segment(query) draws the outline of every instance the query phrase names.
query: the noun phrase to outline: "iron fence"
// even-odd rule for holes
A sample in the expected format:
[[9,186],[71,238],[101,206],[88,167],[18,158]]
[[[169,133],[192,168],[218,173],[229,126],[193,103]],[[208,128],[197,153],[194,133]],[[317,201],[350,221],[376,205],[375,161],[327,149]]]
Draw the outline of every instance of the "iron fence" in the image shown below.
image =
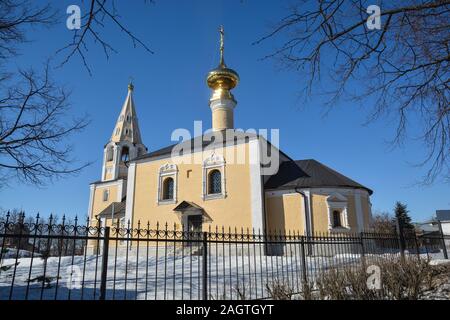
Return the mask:
[[442,235],[425,236],[369,233],[328,233],[305,236],[297,232],[262,232],[248,229],[219,227],[200,232],[187,231],[176,226],[142,224],[138,222],[135,227],[120,225],[119,221],[111,226],[101,226],[99,221],[87,221],[82,224],[76,219],[70,224],[64,219],[56,224],[52,217],[45,223],[38,217],[33,221],[20,218],[16,221],[10,221],[8,216],[0,223],[0,299],[34,300],[53,299],[57,300],[150,299],[257,299],[270,298],[270,289],[278,285],[288,286],[293,294],[300,293],[305,283],[314,283],[320,275],[329,270],[365,268],[379,260],[407,255],[414,255],[435,258],[447,258],[447,249],[450,244],[450,237]]

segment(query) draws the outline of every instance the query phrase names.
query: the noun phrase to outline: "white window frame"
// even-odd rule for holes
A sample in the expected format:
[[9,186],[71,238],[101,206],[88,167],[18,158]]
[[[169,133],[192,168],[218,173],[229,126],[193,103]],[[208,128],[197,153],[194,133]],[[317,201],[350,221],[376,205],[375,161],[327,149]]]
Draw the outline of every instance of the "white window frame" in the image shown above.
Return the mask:
[[[213,153],[203,161],[203,169],[202,198],[204,201],[209,200],[218,199],[222,199],[227,196],[226,189],[226,162],[223,156]],[[212,194],[208,194],[208,186],[209,172],[215,169],[219,170],[221,174],[221,193]]]
[[[158,184],[157,199],[157,204],[160,205],[169,204],[173,204],[177,203],[177,196],[178,174],[178,168],[176,164],[167,163],[160,167],[158,177],[157,186]],[[167,177],[171,177],[174,182],[173,199],[163,200],[163,180]]]
[[[328,229],[331,231],[349,231],[350,229],[349,221],[348,216],[348,201],[346,197],[338,193],[333,193],[327,197],[328,217]],[[341,214],[341,222],[342,226],[338,227],[333,227],[333,211],[339,211]]]

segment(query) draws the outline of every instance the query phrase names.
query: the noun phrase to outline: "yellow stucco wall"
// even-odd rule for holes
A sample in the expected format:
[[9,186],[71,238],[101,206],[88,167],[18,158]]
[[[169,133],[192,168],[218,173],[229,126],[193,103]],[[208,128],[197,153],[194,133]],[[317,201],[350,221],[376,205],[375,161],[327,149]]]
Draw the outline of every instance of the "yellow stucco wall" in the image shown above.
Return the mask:
[[[109,185],[105,186],[99,185],[100,186],[96,186],[94,193],[93,206],[92,211],[92,215],[91,219],[92,219],[96,216],[95,215],[99,213],[103,210],[110,204],[117,201],[118,195],[117,197],[118,187],[117,185]],[[108,201],[103,201],[103,194],[104,190],[109,190],[109,194]]]
[[[249,160],[242,164],[227,163],[225,168],[226,190],[226,199],[202,200],[203,190],[203,161],[197,161],[193,163],[179,163],[192,158],[191,154],[174,159],[168,158],[136,164],[133,216],[133,226],[140,220],[146,223],[150,221],[151,226],[155,226],[158,221],[163,224],[167,222],[172,229],[175,223],[179,229],[181,225],[180,214],[173,211],[176,206],[184,200],[192,202],[202,207],[211,218],[212,222],[202,224],[205,231],[211,226],[214,230],[216,226],[252,228],[250,172]],[[177,203],[165,204],[158,204],[157,200],[159,172],[161,166],[174,161],[178,163],[178,175],[176,189]],[[243,148],[248,160],[248,144],[242,144],[237,146],[233,146],[215,150],[215,154],[224,156],[227,161],[227,155],[236,148]],[[213,151],[205,151],[202,156],[200,152],[196,154],[197,159],[206,159]]]
[[270,233],[282,231],[283,233],[294,232],[297,234],[304,234],[304,213],[303,198],[300,194],[294,193],[292,194],[286,194],[278,196],[266,196],[266,211],[267,215],[266,224],[267,231]]
[[[298,230],[303,234],[305,227],[305,219],[303,203],[303,199],[301,195],[294,193],[287,193],[277,196],[270,196],[266,194],[265,202],[267,218],[266,219],[267,229],[286,230]],[[312,226],[313,232],[328,232],[328,210],[327,199],[330,195],[322,192],[318,193],[311,192],[312,220]],[[347,200],[347,209],[348,221],[350,228],[347,232],[358,232],[355,201],[355,197],[353,193],[342,192]],[[363,229],[368,229],[370,220],[369,196],[361,194],[361,204],[363,220]]]

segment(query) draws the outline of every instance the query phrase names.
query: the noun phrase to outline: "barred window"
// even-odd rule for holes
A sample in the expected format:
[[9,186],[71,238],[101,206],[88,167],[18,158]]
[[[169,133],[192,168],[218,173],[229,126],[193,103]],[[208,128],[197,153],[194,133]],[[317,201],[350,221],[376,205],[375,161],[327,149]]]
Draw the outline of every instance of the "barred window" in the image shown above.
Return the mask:
[[165,200],[173,200],[174,198],[174,182],[173,178],[169,177],[165,179],[163,183],[163,192],[162,199]]
[[222,192],[222,188],[221,173],[219,170],[214,170],[210,172],[208,180],[208,186],[209,184],[208,190],[208,194],[218,194]]

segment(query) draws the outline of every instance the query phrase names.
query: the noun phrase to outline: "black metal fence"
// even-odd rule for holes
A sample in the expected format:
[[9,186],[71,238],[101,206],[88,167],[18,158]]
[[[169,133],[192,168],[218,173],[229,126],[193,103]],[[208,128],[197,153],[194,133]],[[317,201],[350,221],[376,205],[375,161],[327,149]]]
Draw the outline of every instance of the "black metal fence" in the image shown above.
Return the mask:
[[447,259],[447,249],[450,245],[450,237],[442,235],[425,236],[369,233],[332,233],[304,236],[297,232],[261,232],[247,229],[215,228],[206,232],[189,232],[172,227],[137,223],[136,228],[120,225],[119,221],[112,226],[101,226],[99,221],[80,223],[76,219],[69,224],[65,219],[56,224],[52,217],[45,223],[38,218],[26,221],[23,216],[11,222],[8,214],[6,220],[0,221],[0,299],[34,300],[53,299],[57,300],[138,299],[257,299],[270,298],[271,287],[282,285],[288,287],[292,293],[301,293],[304,283],[312,283],[324,272],[331,269],[364,268],[383,259],[408,255]]

